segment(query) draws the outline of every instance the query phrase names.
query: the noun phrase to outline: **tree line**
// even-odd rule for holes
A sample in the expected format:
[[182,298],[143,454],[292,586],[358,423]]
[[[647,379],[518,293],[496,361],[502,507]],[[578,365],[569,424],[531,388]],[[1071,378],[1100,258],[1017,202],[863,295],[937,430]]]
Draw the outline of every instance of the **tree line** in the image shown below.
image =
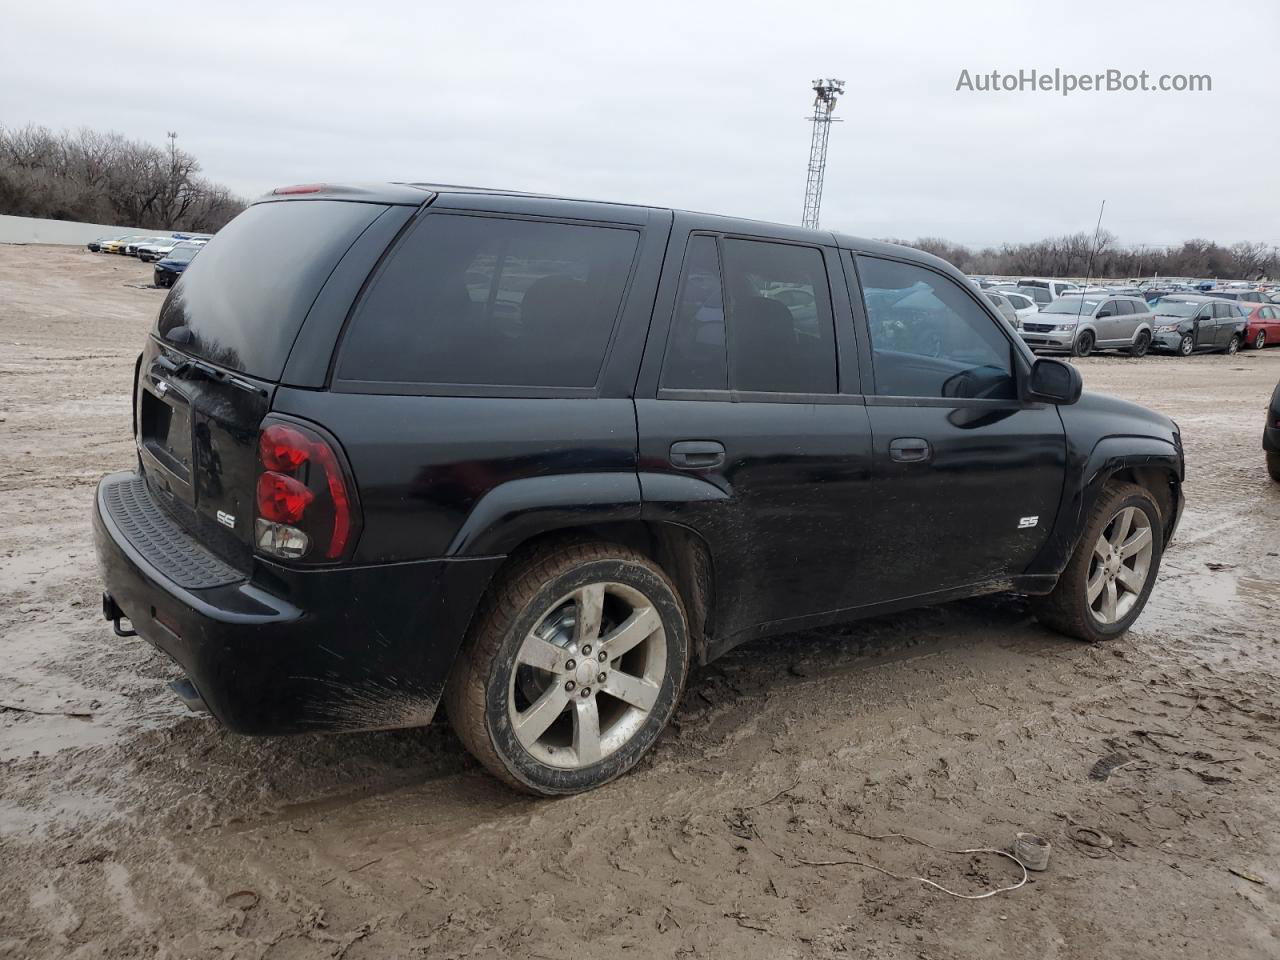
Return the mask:
[[1007,276],[1039,276],[1117,278],[1131,278],[1155,276],[1257,280],[1277,277],[1280,272],[1280,259],[1274,246],[1259,242],[1241,242],[1226,246],[1204,239],[1190,239],[1179,245],[1161,246],[1121,245],[1115,236],[1103,230],[1096,238],[1091,233],[1078,233],[1031,242],[976,249],[935,237],[921,238],[907,244],[944,258],[968,274]]
[[200,177],[200,164],[193,155],[177,146],[175,134],[170,134],[166,147],[88,129],[56,132],[40,125],[9,129],[0,124],[0,214],[119,225],[158,230],[215,231],[244,209],[245,203],[224,186]]

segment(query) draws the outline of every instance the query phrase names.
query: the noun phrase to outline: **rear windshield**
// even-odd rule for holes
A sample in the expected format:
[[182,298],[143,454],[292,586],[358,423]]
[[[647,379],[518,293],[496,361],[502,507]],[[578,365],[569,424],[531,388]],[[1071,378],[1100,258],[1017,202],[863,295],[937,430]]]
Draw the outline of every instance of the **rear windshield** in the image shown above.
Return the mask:
[[199,251],[172,290],[161,309],[157,325],[158,336],[181,349],[231,369],[268,380],[278,380],[298,330],[325,280],[353,241],[386,207],[371,204],[342,201],[303,200],[256,204],[234,219]]

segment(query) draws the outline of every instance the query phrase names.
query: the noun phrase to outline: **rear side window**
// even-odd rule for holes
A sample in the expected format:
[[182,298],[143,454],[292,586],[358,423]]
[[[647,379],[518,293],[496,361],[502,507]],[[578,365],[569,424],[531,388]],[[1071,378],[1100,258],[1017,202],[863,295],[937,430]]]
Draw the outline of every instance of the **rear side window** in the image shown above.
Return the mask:
[[1114,303],[1116,310],[1116,315],[1132,315],[1135,311],[1135,306],[1131,301],[1125,300],[1116,300]]
[[379,205],[341,201],[308,200],[259,203],[250,207],[227,225],[195,255],[161,308],[156,331],[161,338],[187,352],[231,369],[268,380],[278,380],[293,343],[307,313],[328,276],[354,240],[387,208]]
[[828,393],[836,392],[836,363],[831,303],[823,254],[816,248],[750,240],[730,239],[724,240],[724,284],[730,306],[729,354],[732,387],[736,390],[757,392]]
[[662,377],[662,386],[675,389],[726,390],[728,386],[727,353],[721,272],[716,237],[707,235],[694,235],[687,249]]
[[435,214],[424,217],[375,277],[357,309],[341,353],[337,375],[344,380],[405,383],[542,387],[589,387],[596,384],[619,312],[640,236],[636,230],[477,216]]
[[[778,393],[835,393],[837,384],[832,309],[823,254],[819,249],[765,241],[726,239],[718,243],[715,236],[693,235],[688,246],[661,379],[663,388]],[[724,250],[723,270],[718,252]]]

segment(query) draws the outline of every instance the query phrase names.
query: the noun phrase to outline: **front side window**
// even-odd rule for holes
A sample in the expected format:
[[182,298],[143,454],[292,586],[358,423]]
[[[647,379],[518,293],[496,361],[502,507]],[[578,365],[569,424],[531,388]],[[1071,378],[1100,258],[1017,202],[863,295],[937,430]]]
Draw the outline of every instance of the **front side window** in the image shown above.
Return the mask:
[[362,381],[540,387],[589,387],[596,384],[619,312],[640,235],[631,229],[436,213],[423,218],[376,276],[358,307],[337,368],[340,379]]
[[1016,382],[1013,372],[1013,346],[992,318],[977,305],[960,286],[948,278],[924,267],[859,255],[857,262],[867,316],[878,395],[941,398],[1009,399],[1016,397]]
[[1114,302],[1115,310],[1115,315],[1119,316],[1128,315],[1132,315],[1135,311],[1134,305],[1131,301],[1125,300],[1118,300]]

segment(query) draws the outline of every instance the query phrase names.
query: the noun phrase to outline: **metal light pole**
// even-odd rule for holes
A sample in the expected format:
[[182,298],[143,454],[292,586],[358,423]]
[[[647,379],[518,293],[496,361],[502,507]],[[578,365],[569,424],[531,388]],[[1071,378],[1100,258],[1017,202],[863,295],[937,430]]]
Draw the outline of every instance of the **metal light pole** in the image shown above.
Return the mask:
[[844,80],[819,78],[812,85],[815,95],[813,116],[805,118],[813,123],[802,222],[802,227],[818,229],[830,129],[830,123],[839,121],[833,115],[838,96],[844,93]]

